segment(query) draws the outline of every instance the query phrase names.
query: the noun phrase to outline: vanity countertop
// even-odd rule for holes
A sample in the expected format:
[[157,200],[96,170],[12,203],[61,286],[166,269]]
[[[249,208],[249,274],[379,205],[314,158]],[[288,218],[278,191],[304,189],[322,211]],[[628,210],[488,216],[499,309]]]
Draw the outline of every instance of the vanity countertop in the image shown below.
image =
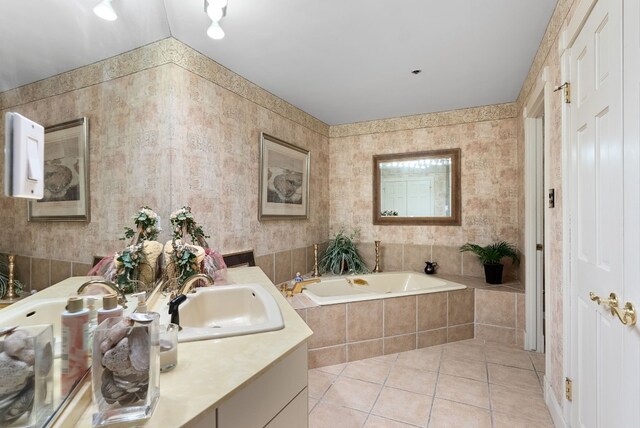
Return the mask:
[[[250,335],[192,342],[180,343],[178,349],[178,364],[175,369],[160,375],[160,397],[153,415],[143,426],[150,427],[182,426],[207,411],[217,407],[235,392],[255,379],[309,338],[312,332],[258,266],[228,269],[228,280],[236,284],[250,283],[259,284],[273,295],[280,308],[286,326],[281,330]],[[54,426],[69,426],[90,427],[95,407],[90,401],[90,387],[84,387],[84,397],[75,397]],[[76,289],[90,277],[73,277],[42,291],[31,297],[44,298],[65,297],[75,294]],[[153,306],[153,310],[167,313],[166,298],[161,297]],[[71,413],[77,415],[81,413],[80,418],[70,417]],[[14,303],[20,306],[22,301]]]

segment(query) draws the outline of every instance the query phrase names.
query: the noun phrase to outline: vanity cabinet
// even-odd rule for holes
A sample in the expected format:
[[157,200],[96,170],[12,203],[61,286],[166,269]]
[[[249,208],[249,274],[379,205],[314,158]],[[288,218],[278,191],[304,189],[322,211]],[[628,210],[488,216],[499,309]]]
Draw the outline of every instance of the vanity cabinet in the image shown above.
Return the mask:
[[217,428],[231,428],[238,427],[257,428],[261,427],[278,428],[302,428],[308,426],[307,361],[307,345],[304,343],[234,394],[227,400],[220,404],[217,410]]

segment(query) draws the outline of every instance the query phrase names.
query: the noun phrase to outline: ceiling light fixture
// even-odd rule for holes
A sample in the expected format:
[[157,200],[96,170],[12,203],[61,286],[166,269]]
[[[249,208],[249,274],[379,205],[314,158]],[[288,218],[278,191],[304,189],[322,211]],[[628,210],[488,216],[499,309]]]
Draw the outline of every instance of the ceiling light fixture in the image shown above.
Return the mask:
[[219,25],[217,22],[213,22],[207,31],[207,35],[211,38],[215,40],[220,40],[220,39],[224,38],[225,34],[223,30]]
[[114,21],[117,19],[117,15],[111,4],[111,0],[104,0],[93,8],[93,12],[99,17],[105,20],[110,21]]
[[214,40],[218,40],[223,39],[225,35],[224,30],[220,27],[219,22],[222,18],[226,16],[227,0],[205,0],[204,4],[205,8],[205,12],[212,21],[212,23],[207,30],[207,35]]

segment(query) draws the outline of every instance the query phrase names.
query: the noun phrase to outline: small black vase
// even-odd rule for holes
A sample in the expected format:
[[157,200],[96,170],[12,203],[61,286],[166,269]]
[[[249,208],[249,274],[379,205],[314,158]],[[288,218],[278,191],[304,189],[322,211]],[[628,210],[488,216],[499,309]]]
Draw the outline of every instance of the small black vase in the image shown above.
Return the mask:
[[439,265],[435,262],[425,261],[426,265],[424,271],[427,274],[432,275],[430,274],[435,274],[438,266]]
[[502,284],[503,264],[484,264],[485,276],[486,282],[490,284]]

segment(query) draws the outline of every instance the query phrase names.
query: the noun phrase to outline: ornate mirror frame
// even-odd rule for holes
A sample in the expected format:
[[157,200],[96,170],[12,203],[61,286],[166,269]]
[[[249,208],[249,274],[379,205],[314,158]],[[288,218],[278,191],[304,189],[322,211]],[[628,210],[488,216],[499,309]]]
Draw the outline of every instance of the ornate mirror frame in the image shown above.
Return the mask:
[[[392,154],[376,155],[373,156],[373,225],[426,225],[457,226],[461,225],[461,149],[457,149],[436,150],[417,152]],[[404,161],[422,159],[441,159],[444,158],[450,158],[451,162],[451,178],[450,186],[451,198],[451,216],[441,217],[406,217],[384,216],[381,213],[381,185],[380,164],[395,161]]]

